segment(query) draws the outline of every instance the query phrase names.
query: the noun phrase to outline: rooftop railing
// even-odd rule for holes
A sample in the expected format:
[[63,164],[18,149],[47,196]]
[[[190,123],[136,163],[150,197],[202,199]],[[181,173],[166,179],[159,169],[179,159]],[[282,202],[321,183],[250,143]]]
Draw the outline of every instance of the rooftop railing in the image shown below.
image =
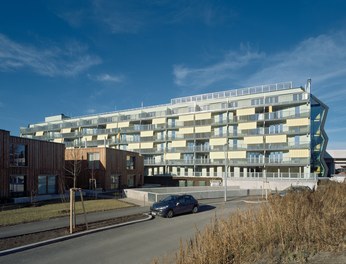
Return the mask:
[[227,91],[210,93],[192,96],[171,99],[171,104],[186,103],[193,102],[197,102],[207,100],[224,98],[229,97],[235,97],[239,96],[255,94],[268,92],[284,90],[293,88],[293,86],[292,82],[282,82],[284,83],[280,83],[265,85],[251,87],[232,90]]

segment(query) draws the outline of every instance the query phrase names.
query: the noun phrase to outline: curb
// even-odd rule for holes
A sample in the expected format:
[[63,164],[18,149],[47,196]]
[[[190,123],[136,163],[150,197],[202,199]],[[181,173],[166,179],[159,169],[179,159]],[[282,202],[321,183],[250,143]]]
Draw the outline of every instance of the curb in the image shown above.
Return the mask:
[[113,225],[103,227],[84,231],[73,234],[63,236],[47,240],[34,243],[22,246],[4,250],[0,252],[0,256],[3,256],[23,251],[38,247],[55,243],[67,240],[74,238],[83,236],[94,233],[103,231],[114,228],[133,224],[146,221],[153,219],[153,216],[148,214],[144,214],[148,216],[146,217],[148,218],[137,220],[131,221]]

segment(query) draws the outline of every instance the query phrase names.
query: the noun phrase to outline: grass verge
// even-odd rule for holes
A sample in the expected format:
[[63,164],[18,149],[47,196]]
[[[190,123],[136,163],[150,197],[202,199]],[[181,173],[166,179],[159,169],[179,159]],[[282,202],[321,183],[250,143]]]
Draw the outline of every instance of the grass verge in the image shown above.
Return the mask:
[[[36,221],[45,220],[58,217],[65,216],[69,215],[69,203],[56,203],[54,204],[49,204],[43,205],[36,207],[27,207],[23,208],[4,211],[0,211],[0,226],[4,226],[17,224]],[[122,208],[134,206],[133,205],[122,201],[111,199],[107,199],[105,200],[88,200],[84,202],[85,209],[87,213],[99,211],[103,211]],[[83,212],[82,206],[81,202],[76,202],[76,211],[78,215]]]
[[226,219],[214,219],[212,224],[207,227],[202,231],[197,231],[195,237],[186,243],[181,245],[173,260],[162,260],[165,262],[182,264],[231,263],[290,263],[294,262],[302,263],[318,252],[339,252],[346,251],[346,184],[330,182],[315,192],[292,193],[284,197],[272,196],[266,204],[255,210],[240,211]]

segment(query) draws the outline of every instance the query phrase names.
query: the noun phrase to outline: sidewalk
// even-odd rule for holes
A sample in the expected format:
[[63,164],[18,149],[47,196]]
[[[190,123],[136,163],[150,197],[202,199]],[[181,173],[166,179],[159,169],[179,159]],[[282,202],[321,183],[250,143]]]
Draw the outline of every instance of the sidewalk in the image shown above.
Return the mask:
[[[3,238],[27,234],[65,227],[69,227],[69,215],[64,217],[54,218],[52,219],[9,226],[0,227],[0,239]],[[112,210],[99,212],[87,213],[87,219],[88,223],[120,217],[136,214],[147,213],[150,211],[150,205],[142,201],[126,198],[120,200],[122,200],[128,203],[136,205],[132,207],[122,208]],[[248,196],[246,197],[228,197],[227,202],[255,202],[261,197],[257,196],[253,197]],[[200,205],[205,204],[210,204],[208,205],[224,203],[224,201],[221,197],[217,199],[207,199],[199,200]],[[84,224],[84,214],[79,214],[76,218],[76,224]]]
[[[65,227],[69,227],[69,216],[66,216],[42,221],[20,224],[9,226],[0,227],[0,239],[8,237],[21,235],[48,230]],[[132,207],[122,208],[107,211],[88,213],[87,216],[87,222],[93,222],[115,218],[129,215],[145,213],[149,213],[149,205],[145,206],[137,201],[126,198],[123,201],[137,205]],[[81,214],[76,216],[76,224],[84,224],[84,216],[85,215]]]

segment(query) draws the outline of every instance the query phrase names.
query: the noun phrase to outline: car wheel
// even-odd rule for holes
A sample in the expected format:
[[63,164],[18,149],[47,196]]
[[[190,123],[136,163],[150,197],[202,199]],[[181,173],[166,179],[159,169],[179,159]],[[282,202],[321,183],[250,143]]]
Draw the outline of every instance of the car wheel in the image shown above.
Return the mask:
[[192,210],[192,213],[197,213],[198,211],[198,206],[194,206]]
[[169,210],[166,216],[168,217],[166,218],[172,218],[174,214],[173,210]]

